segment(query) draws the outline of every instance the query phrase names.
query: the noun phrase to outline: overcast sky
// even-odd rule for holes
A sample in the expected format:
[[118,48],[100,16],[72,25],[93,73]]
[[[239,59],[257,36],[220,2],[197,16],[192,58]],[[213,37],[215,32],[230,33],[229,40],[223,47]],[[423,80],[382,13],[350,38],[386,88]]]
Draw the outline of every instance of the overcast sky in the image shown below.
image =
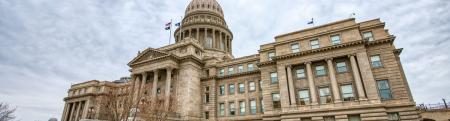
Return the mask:
[[[129,75],[127,63],[141,50],[150,47],[156,48],[168,44],[169,32],[164,30],[164,24],[171,19],[178,22],[190,0],[0,0],[0,102],[6,102],[18,107],[17,117],[23,121],[45,121],[52,117],[61,118],[65,96],[70,85],[93,79],[104,80],[113,80]],[[329,0],[218,0],[224,10],[226,20],[234,35],[233,46],[235,58],[257,53],[260,44],[274,42],[274,36],[285,33],[307,28],[312,26],[305,23],[314,17],[316,25],[327,23],[348,18],[351,13],[356,13],[356,22],[379,18],[386,23],[386,27],[392,35],[397,36],[395,43],[397,48],[404,48],[401,58],[414,97],[417,103],[433,103],[440,102],[442,98],[450,99],[450,53],[450,11],[450,0],[444,0]]]

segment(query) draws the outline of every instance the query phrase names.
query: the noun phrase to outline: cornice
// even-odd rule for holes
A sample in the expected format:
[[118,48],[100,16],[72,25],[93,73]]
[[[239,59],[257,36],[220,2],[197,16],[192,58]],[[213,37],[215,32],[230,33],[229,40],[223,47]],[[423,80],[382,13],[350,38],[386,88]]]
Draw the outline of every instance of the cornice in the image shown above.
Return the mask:
[[360,30],[371,29],[369,28],[374,28],[382,26],[385,26],[385,23],[383,22],[381,23],[373,24],[365,26],[360,26]]
[[374,41],[370,41],[369,43],[369,41],[365,41],[365,45],[368,46],[376,45],[386,43],[391,43],[391,45],[394,41],[396,37],[396,36],[391,35],[386,38],[380,39]]
[[271,65],[275,65],[276,63],[276,61],[274,60],[270,61],[262,62],[257,63],[258,68],[259,67],[262,67]]
[[130,64],[130,67],[134,68],[135,67],[144,65],[152,63],[159,62],[172,59],[173,60],[176,62],[179,62],[177,61],[181,58],[180,57],[176,57],[178,56],[171,54],[167,54],[169,55],[165,55],[157,58],[153,58],[151,59],[145,60],[141,62]]

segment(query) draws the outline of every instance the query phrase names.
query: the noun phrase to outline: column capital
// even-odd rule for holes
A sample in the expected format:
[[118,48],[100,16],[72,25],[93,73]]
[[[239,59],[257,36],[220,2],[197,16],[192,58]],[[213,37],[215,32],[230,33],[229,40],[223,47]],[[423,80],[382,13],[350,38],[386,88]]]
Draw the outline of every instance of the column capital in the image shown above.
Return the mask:
[[142,76],[147,76],[147,72],[142,72],[142,74],[141,72]]
[[159,73],[157,72],[160,70],[156,69],[152,71],[155,73]]
[[294,66],[291,64],[289,65],[284,66],[287,68],[292,68]]
[[347,55],[349,58],[357,56],[356,55],[354,52],[353,54],[349,54]]
[[312,64],[312,62],[310,61],[306,62],[303,63],[306,65]]
[[168,71],[171,71],[175,68],[171,67],[166,67],[165,69]]
[[329,58],[324,59],[327,61],[333,61],[333,58],[331,57]]

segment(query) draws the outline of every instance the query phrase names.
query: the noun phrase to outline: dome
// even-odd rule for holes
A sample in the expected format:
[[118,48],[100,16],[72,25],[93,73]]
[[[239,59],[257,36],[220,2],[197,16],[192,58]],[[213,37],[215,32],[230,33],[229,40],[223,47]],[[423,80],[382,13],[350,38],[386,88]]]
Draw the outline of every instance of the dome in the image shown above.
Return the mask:
[[185,12],[186,16],[190,16],[188,15],[199,12],[208,12],[217,14],[217,15],[222,17],[224,16],[223,13],[222,9],[218,2],[215,0],[192,0],[187,7]]

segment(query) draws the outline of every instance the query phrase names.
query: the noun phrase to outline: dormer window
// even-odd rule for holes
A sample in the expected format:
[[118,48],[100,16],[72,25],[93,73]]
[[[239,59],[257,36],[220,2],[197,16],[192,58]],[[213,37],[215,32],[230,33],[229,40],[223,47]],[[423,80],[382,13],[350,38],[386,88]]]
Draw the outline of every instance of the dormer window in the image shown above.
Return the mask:
[[275,52],[269,52],[268,55],[268,59],[269,61],[273,60],[273,59],[275,56]]
[[341,40],[339,35],[335,35],[331,36],[331,39],[332,45],[336,45],[341,43]]
[[310,41],[311,49],[316,49],[320,47],[319,44],[319,43],[318,39],[315,39]]
[[367,41],[374,41],[374,39],[373,35],[371,31],[367,32],[364,32],[363,35],[363,39]]

